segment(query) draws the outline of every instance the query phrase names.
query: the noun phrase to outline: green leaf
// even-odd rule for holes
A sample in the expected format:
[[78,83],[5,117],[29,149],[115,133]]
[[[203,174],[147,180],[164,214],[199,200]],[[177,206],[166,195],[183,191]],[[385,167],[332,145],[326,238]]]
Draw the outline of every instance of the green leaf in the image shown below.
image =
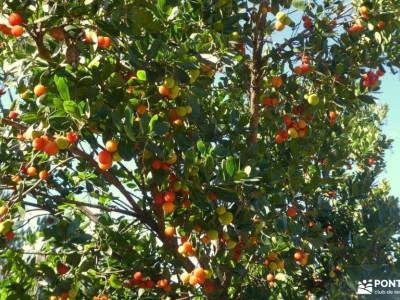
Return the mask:
[[70,95],[68,86],[67,81],[64,77],[60,77],[56,75],[54,75],[54,81],[56,85],[58,91],[61,97],[64,101],[69,101],[70,99]]
[[79,109],[77,104],[73,101],[64,101],[63,104],[64,111],[69,114],[77,116],[79,115]]
[[202,140],[198,140],[196,146],[197,144],[197,149],[198,149],[200,153],[204,154],[206,151],[206,147],[203,141]]
[[145,70],[138,70],[137,73],[137,78],[142,81],[147,81],[147,75]]
[[109,282],[112,287],[116,289],[121,289],[122,287],[122,285],[120,281],[116,275],[114,274],[112,274],[109,279]]
[[39,120],[39,119],[36,113],[26,113],[21,116],[21,120],[26,123],[31,124]]
[[298,10],[303,11],[305,8],[305,1],[303,0],[293,0],[292,3],[293,7],[297,9]]
[[235,160],[234,157],[230,156],[226,159],[225,169],[226,173],[230,176],[232,177],[234,175],[236,168],[235,164]]

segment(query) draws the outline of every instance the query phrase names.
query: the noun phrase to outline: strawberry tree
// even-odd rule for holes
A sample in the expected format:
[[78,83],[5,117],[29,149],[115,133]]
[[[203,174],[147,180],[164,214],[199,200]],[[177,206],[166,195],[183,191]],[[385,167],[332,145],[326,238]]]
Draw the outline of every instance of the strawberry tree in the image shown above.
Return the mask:
[[224,0],[38,1],[6,1],[2,2],[0,25],[1,106],[0,145],[0,253],[1,299],[294,299],[322,297],[345,299],[355,294],[357,279],[399,276],[399,214],[397,198],[389,196],[389,184],[378,176],[385,169],[384,154],[392,142],[380,130],[388,108],[376,102],[382,75],[399,69],[400,5],[397,0],[355,1],[264,0],[260,1]]

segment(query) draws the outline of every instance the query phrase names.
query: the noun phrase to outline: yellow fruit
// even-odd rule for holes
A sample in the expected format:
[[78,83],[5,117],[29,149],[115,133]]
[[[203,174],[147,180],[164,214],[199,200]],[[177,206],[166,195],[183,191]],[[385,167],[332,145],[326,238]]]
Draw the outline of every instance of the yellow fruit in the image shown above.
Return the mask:
[[227,248],[230,250],[234,249],[236,247],[237,243],[236,241],[232,240],[228,240],[226,243]]
[[68,296],[71,298],[76,298],[76,297],[78,293],[78,292],[75,288],[71,288],[68,293]]
[[60,150],[64,150],[68,148],[70,145],[70,144],[67,138],[63,136],[58,136],[55,141],[57,145],[57,146]]
[[221,224],[224,225],[228,225],[232,223],[234,215],[230,212],[225,212],[224,214],[220,215],[219,215],[218,219]]
[[226,212],[226,208],[222,206],[218,207],[217,206],[216,212],[218,215],[222,215]]
[[277,264],[275,262],[271,262],[268,267],[272,273],[273,272],[276,271],[278,268]]
[[310,95],[307,99],[307,100],[309,104],[314,106],[318,105],[320,100],[319,99],[318,95],[314,94]]
[[180,275],[180,280],[181,280],[183,284],[187,284],[189,283],[190,275],[190,274],[186,272]]
[[2,234],[6,234],[11,230],[13,223],[13,222],[9,220],[5,220],[7,221],[0,222],[0,233]]
[[1,207],[0,208],[0,217],[5,215],[7,214],[9,210],[7,206],[3,206]]
[[223,232],[222,234],[222,238],[226,241],[229,241],[230,239],[230,237],[228,233],[227,232]]
[[276,263],[278,269],[284,269],[285,265],[285,264],[284,260],[281,260]]
[[333,279],[334,278],[336,277],[336,273],[334,271],[330,271],[329,273],[329,277]]
[[289,136],[293,138],[297,138],[298,137],[298,133],[296,129],[292,127],[293,128],[289,128],[288,132]]
[[122,159],[119,153],[118,152],[114,152],[112,156],[113,157],[113,161],[114,161],[118,162],[122,160]]
[[168,156],[166,161],[168,164],[172,164],[176,163],[177,159],[177,154],[175,152],[171,152]]

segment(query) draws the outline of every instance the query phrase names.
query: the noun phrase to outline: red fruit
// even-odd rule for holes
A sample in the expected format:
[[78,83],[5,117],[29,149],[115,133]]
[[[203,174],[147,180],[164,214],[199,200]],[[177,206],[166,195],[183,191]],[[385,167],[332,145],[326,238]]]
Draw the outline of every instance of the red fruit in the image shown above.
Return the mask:
[[68,135],[66,136],[68,141],[72,144],[77,142],[78,140],[78,135],[74,132],[70,132],[66,134]]
[[139,282],[143,280],[143,276],[141,272],[135,272],[133,276],[134,280],[137,280],[135,281]]
[[374,165],[376,162],[376,160],[372,158],[369,158],[368,161],[369,166],[370,165]]
[[164,203],[164,199],[162,193],[156,193],[154,196],[154,201],[156,205],[162,205]]
[[154,161],[153,159],[152,165],[152,169],[157,170],[161,169],[162,165],[162,162],[160,160],[156,159]]
[[215,286],[214,282],[210,280],[206,280],[206,282],[204,284],[204,291],[209,294],[214,292],[215,288]]
[[98,36],[98,40],[97,42],[99,47],[102,48],[106,48],[110,47],[111,43],[111,39],[110,37]]
[[43,151],[47,153],[48,155],[52,156],[57,154],[59,150],[59,149],[56,143],[52,141],[48,141],[43,148]]
[[174,192],[170,191],[169,191],[165,193],[164,196],[164,201],[167,202],[174,202],[176,198],[176,196]]
[[16,119],[18,115],[19,114],[15,111],[10,111],[8,115],[8,118],[12,119]]
[[40,137],[36,137],[38,138],[34,138],[32,142],[32,147],[36,150],[40,151],[43,150],[44,147],[46,143],[44,139]]
[[63,275],[67,273],[69,271],[69,267],[62,263],[58,263],[57,266],[57,272],[59,275]]
[[263,100],[263,105],[266,106],[271,106],[272,104],[272,99],[269,97],[264,97]]
[[149,289],[154,287],[154,282],[151,280],[149,279],[145,281],[145,288],[148,288]]
[[11,28],[7,27],[6,25],[0,24],[0,31],[4,34],[9,36],[13,35],[11,33]]
[[177,176],[174,174],[170,174],[168,178],[169,183],[173,183],[177,180]]
[[162,163],[162,169],[167,172],[171,171],[170,170],[170,165],[167,163]]
[[293,207],[289,207],[287,210],[287,216],[291,218],[295,217],[297,214],[297,209]]
[[15,235],[16,234],[12,231],[10,231],[6,233],[5,236],[6,240],[8,241],[12,241],[14,239]]
[[293,122],[291,117],[288,115],[284,115],[283,120],[286,126],[289,126],[287,127],[291,126],[292,122]]
[[21,15],[17,13],[11,13],[9,16],[8,20],[10,25],[12,26],[21,25],[23,21],[23,19]]
[[278,144],[280,144],[284,142],[284,139],[281,134],[276,134],[275,137],[275,142]]
[[217,195],[213,192],[208,192],[207,197],[209,201],[213,201],[217,200]]
[[25,28],[19,25],[16,25],[11,28],[11,34],[16,37],[20,37],[24,32]]
[[311,68],[312,67],[308,64],[303,64],[301,67],[303,75],[304,74],[305,74],[309,72],[310,72]]
[[296,261],[300,261],[303,257],[303,252],[300,250],[296,250],[294,254],[294,258]]
[[101,150],[98,155],[98,159],[100,163],[105,165],[109,165],[113,162],[112,161],[113,158],[111,153],[105,150]]

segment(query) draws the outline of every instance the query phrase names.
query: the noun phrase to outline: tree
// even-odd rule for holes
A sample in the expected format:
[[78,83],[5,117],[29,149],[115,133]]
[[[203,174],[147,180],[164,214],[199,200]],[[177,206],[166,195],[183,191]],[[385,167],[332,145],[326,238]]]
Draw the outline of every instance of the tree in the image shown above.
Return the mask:
[[355,294],[357,279],[394,277],[399,274],[399,219],[398,200],[389,195],[389,185],[377,177],[386,166],[382,156],[391,143],[380,130],[387,108],[375,103],[374,93],[379,91],[380,79],[386,71],[397,72],[399,67],[400,6],[396,0],[358,1],[248,1],[234,0],[26,1],[3,1],[0,58],[3,84],[0,155],[2,202],[0,210],[1,299],[168,299],[292,299],[320,297],[349,298]]

